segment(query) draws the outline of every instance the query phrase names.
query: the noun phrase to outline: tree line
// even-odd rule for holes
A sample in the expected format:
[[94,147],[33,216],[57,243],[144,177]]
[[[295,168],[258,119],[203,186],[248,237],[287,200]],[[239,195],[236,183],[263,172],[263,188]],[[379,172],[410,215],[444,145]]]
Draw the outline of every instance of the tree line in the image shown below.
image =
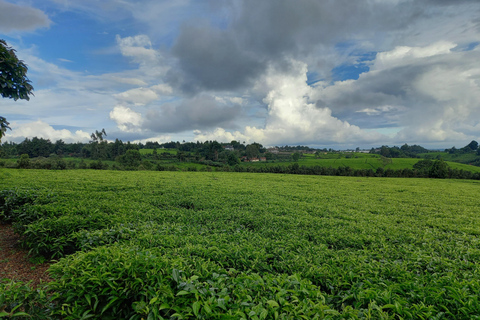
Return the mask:
[[[422,154],[426,154],[432,152],[432,151],[418,145],[411,145],[405,144],[400,147],[395,146],[393,147],[385,146],[385,145],[378,148],[371,148],[370,153],[374,154],[378,154],[385,157],[390,158],[420,158]],[[444,152],[451,154],[473,154],[480,155],[480,150],[478,142],[473,139],[470,143],[463,147],[458,149],[454,147],[445,149]]]
[[[272,160],[290,157],[283,155],[276,155],[269,153],[265,147],[258,143],[247,144],[234,141],[227,143],[220,143],[216,141],[194,142],[172,142],[161,143],[155,142],[137,143],[125,142],[116,138],[114,142],[109,142],[104,139],[107,133],[103,130],[92,133],[90,143],[84,143],[79,142],[73,143],[66,143],[62,140],[58,140],[53,143],[48,139],[35,137],[31,139],[27,138],[20,143],[8,142],[1,145],[0,150],[0,157],[6,158],[13,157],[17,157],[23,154],[27,154],[29,158],[58,156],[62,157],[65,156],[82,158],[96,160],[107,160],[116,161],[120,157],[125,155],[128,150],[153,149],[153,153],[150,157],[156,160],[176,158],[180,161],[198,161],[201,159],[208,161],[217,161],[234,165],[239,162],[239,158],[243,156],[249,159],[264,157],[268,160]],[[173,149],[177,150],[177,155],[173,155],[167,151]],[[292,149],[287,146],[286,150]]]

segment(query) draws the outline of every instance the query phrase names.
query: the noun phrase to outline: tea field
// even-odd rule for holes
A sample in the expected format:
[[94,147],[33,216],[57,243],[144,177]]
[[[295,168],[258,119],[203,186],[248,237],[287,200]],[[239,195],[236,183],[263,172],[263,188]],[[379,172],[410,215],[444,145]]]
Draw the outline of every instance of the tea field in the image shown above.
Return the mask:
[[181,172],[68,170],[64,171],[0,169],[0,219],[13,225],[23,235],[23,243],[34,254],[58,260],[49,270],[54,281],[37,291],[6,281],[0,285],[0,317],[25,312],[38,319],[465,319],[480,319],[480,181],[418,179],[311,176],[217,172]]
[[[315,158],[315,156],[311,154],[304,154],[297,164],[309,167],[314,166],[337,168],[342,167],[349,167],[356,170],[359,169],[370,169],[375,170],[379,168],[396,170],[409,169],[413,169],[415,164],[422,159],[418,158],[382,158],[378,155],[374,154],[354,154],[353,156],[348,154],[327,154],[320,158]],[[447,165],[452,169],[463,170],[473,172],[480,172],[480,167],[451,161],[446,161]],[[287,162],[267,162],[242,163],[242,166],[260,167],[265,166],[292,165],[291,161]]]

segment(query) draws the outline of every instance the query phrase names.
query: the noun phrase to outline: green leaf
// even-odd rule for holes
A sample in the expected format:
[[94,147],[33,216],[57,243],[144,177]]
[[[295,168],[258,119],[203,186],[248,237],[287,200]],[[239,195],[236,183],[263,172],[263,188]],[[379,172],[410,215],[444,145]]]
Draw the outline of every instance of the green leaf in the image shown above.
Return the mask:
[[194,313],[197,318],[199,313],[199,312],[201,308],[201,303],[198,301],[197,301],[193,303],[192,308]]
[[85,297],[89,305],[91,305],[91,299],[90,295],[86,294],[88,295],[85,295]]
[[102,309],[101,314],[103,314],[113,303],[119,299],[119,297],[111,297],[110,299],[112,300]]
[[170,305],[167,303],[162,303],[162,304],[159,308],[159,310],[168,309],[170,308]]
[[12,315],[13,317],[22,316],[30,316],[28,313],[24,312],[19,312],[15,313]]
[[219,298],[217,301],[218,306],[224,310],[226,311],[227,309],[225,303],[225,299],[223,298]]
[[272,300],[268,300],[267,303],[268,304],[273,308],[278,307],[279,307],[279,305],[276,301]]
[[262,309],[262,310],[259,316],[260,319],[266,319],[266,318],[268,315],[268,311],[266,309]]
[[205,303],[204,308],[207,313],[207,314],[211,314],[212,312],[212,311],[211,307],[207,304],[206,305]]
[[178,296],[186,295],[190,294],[190,292],[183,290],[179,292],[175,295]]
[[181,279],[180,276],[181,271],[177,269],[173,269],[172,272],[172,277],[175,282],[179,283]]

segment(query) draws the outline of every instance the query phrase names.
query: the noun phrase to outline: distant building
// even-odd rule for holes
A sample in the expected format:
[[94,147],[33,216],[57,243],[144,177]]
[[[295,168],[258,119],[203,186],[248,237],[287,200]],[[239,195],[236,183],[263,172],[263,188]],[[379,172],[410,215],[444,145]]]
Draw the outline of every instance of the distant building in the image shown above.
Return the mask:
[[278,148],[272,147],[273,148],[269,148],[268,147],[267,152],[269,152],[273,154],[278,154],[279,152]]
[[224,148],[224,149],[228,151],[234,151],[234,147],[231,145],[227,145],[222,147]]

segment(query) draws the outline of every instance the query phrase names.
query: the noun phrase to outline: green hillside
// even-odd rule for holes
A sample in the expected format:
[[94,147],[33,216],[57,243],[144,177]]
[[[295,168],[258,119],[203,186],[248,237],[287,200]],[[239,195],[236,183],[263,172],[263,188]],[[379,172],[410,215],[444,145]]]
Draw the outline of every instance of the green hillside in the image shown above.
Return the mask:
[[[415,163],[423,159],[420,158],[383,158],[378,155],[372,154],[366,154],[356,153],[352,154],[330,153],[321,158],[317,158],[312,154],[303,155],[298,162],[299,165],[312,166],[317,166],[337,168],[343,166],[347,166],[353,169],[371,169],[375,170],[379,168],[398,170],[406,168],[412,169]],[[480,167],[460,163],[451,161],[446,161],[449,167],[455,169],[476,172],[480,172]],[[286,162],[277,161],[273,162],[263,162],[245,163],[242,165],[251,166],[263,166],[286,165],[291,164],[291,161]]]

